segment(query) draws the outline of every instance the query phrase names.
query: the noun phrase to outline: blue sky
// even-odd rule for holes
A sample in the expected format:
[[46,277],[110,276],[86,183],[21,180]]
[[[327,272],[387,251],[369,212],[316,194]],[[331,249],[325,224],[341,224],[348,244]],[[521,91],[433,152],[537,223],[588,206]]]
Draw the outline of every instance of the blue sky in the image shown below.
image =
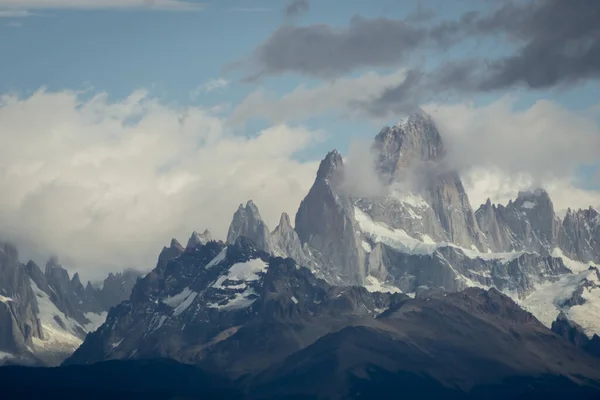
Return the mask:
[[[96,265],[104,255],[76,252],[99,242],[115,256],[103,262],[113,269],[153,262],[154,252],[173,235],[185,241],[184,234],[207,227],[223,237],[229,216],[239,203],[253,197],[272,226],[283,210],[293,216],[298,204],[310,185],[318,162],[332,147],[351,157],[356,140],[367,142],[386,124],[394,124],[403,114],[403,103],[381,103],[382,110],[372,105],[389,90],[403,83],[408,70],[420,71],[431,86],[417,86],[414,100],[433,114],[462,171],[474,207],[488,196],[502,203],[522,189],[536,184],[549,187],[558,209],[599,205],[600,103],[598,76],[571,66],[572,74],[543,85],[508,83],[491,90],[475,89],[458,81],[434,82],[448,64],[472,60],[475,74],[477,62],[489,63],[519,54],[545,27],[518,26],[519,34],[506,30],[491,34],[475,30],[442,43],[406,44],[406,56],[388,57],[390,51],[358,48],[378,45],[377,34],[403,32],[403,19],[419,42],[419,33],[461,19],[472,10],[483,19],[504,2],[449,0],[295,1],[307,10],[289,18],[283,14],[288,2],[227,0],[207,3],[154,0],[154,9],[142,0],[0,0],[0,118],[2,168],[11,173],[0,180],[2,191],[14,194],[0,205],[0,233],[41,254],[56,252],[74,265]],[[348,68],[330,58],[332,75],[314,72],[320,50],[348,58]],[[294,41],[304,33],[328,43]],[[396,38],[381,37],[382,46],[394,49]],[[264,71],[259,80],[244,80],[257,71]],[[258,57],[266,47],[271,51],[269,60]],[[64,216],[56,207],[71,209]],[[40,224],[53,227],[40,231]]]
[[[7,17],[0,19],[0,50],[3,56],[0,78],[0,93],[15,92],[26,95],[42,87],[52,90],[87,90],[91,93],[105,91],[115,100],[124,98],[137,89],[144,88],[165,102],[186,105],[212,106],[224,103],[236,104],[259,86],[281,96],[300,84],[317,85],[319,81],[306,76],[290,74],[268,78],[252,83],[241,83],[244,71],[226,71],[227,66],[248,57],[254,48],[267,39],[269,35],[286,21],[282,14],[284,3],[280,1],[227,1],[206,3],[199,11],[154,11],[139,7],[126,10],[102,9],[78,9],[74,7],[32,8],[28,17]],[[387,0],[369,2],[354,0],[341,3],[331,0],[311,2],[309,12],[290,22],[301,25],[326,24],[344,29],[352,17],[401,19],[410,15],[420,8],[437,11],[434,20],[453,19],[472,9],[485,9],[485,5],[466,1],[407,1],[400,3]],[[581,110],[597,104],[600,87],[596,82],[583,85],[539,91],[515,90],[508,92],[517,97],[516,108],[526,108],[539,99],[549,99],[574,110]],[[314,128],[324,128],[331,132],[330,139],[310,153],[302,153],[303,157],[320,157],[325,146],[347,149],[348,135],[373,135],[377,131],[371,123],[344,120],[332,117],[303,121]],[[450,53],[429,54],[423,59],[431,69],[444,59],[471,54],[502,54],[510,44],[475,39],[455,47]],[[199,87],[214,79],[226,79],[230,84],[220,90],[192,95]],[[507,92],[472,96],[472,100],[479,104],[489,104]],[[242,133],[248,134],[266,125],[255,123],[243,128]],[[366,70],[386,71],[380,68],[362,68]]]

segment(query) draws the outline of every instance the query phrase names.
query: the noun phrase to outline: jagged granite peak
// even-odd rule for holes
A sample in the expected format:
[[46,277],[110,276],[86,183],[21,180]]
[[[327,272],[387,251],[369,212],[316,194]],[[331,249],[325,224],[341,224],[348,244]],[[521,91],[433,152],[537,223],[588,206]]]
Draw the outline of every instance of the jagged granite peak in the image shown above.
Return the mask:
[[307,245],[316,255],[320,270],[331,282],[351,284],[361,284],[366,276],[365,271],[365,253],[362,247],[360,237],[356,234],[359,230],[358,225],[354,217],[354,211],[351,199],[338,187],[344,176],[344,166],[342,158],[337,151],[331,151],[321,163],[315,180],[309,192],[301,202],[295,218],[295,229],[303,246]]
[[402,177],[408,170],[416,167],[422,163],[440,161],[446,153],[440,134],[432,118],[424,111],[420,110],[411,114],[402,122],[392,127],[384,127],[375,138],[372,149],[376,157],[376,167],[382,178],[389,183]]
[[234,214],[228,232],[227,239],[227,243],[232,244],[242,235],[250,239],[261,249],[272,254],[274,250],[270,240],[270,232],[267,226],[263,220],[257,207],[252,200],[249,200],[244,207],[241,203],[238,209]]
[[375,168],[381,181],[388,187],[389,195],[357,199],[355,204],[375,221],[384,223],[395,229],[401,229],[418,239],[424,234],[439,242],[451,242],[469,249],[474,247],[481,251],[486,251],[485,241],[480,231],[464,187],[457,172],[445,164],[446,151],[440,134],[432,118],[421,110],[406,118],[406,122],[390,127],[386,127],[376,136],[371,148],[375,161]]
[[576,211],[568,210],[562,222],[558,236],[558,245],[565,255],[570,258],[584,262],[591,262],[600,263],[600,212],[592,206],[587,209],[580,209]]
[[198,232],[194,231],[189,239],[187,244],[186,249],[191,249],[196,248],[199,246],[204,245],[208,242],[212,240],[212,235],[211,233],[207,228],[203,233],[199,234]]

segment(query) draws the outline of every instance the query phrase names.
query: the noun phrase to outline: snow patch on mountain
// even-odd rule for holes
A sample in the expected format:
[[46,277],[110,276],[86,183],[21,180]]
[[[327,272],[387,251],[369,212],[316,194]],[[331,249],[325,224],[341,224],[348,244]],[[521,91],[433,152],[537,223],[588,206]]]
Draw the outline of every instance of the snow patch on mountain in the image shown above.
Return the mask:
[[521,300],[514,294],[511,295],[514,301],[526,310],[530,312],[541,322],[548,327],[551,327],[553,321],[555,321],[561,310],[561,305],[571,297],[583,280],[588,277],[590,271],[585,271],[578,274],[572,274],[566,275],[556,282],[538,285],[533,293],[526,298]]
[[192,292],[189,288],[190,287],[186,287],[179,293],[173,296],[170,296],[162,300],[162,302],[170,307],[175,309],[176,308],[189,297]]
[[366,282],[363,286],[370,292],[394,293],[403,293],[400,289],[394,286],[383,283],[374,276],[370,275],[366,277]]
[[[73,351],[83,342],[77,335],[77,331],[83,331],[83,328],[75,321],[69,318],[56,307],[45,292],[40,289],[33,281],[30,281],[32,289],[37,298],[39,313],[38,317],[41,323],[43,331],[44,339],[32,338],[34,346],[39,350],[43,351],[52,350],[61,350],[65,349]],[[61,321],[63,326],[58,322]]]
[[229,298],[225,301],[217,303],[211,303],[207,304],[207,307],[216,309],[225,310],[232,310],[237,309],[246,308],[253,304],[257,297],[256,292],[251,288],[249,288],[243,292],[234,294],[233,298]]
[[0,302],[6,303],[13,302],[14,300],[14,299],[0,295]]
[[421,235],[421,240],[411,237],[407,232],[401,229],[393,229],[380,222],[375,222],[365,213],[359,207],[354,207],[355,219],[359,225],[361,232],[372,241],[376,243],[382,243],[387,245],[404,253],[413,254],[431,255],[436,252],[439,248],[446,247],[452,247],[461,250],[468,258],[480,258],[486,260],[499,260],[503,262],[509,262],[525,253],[521,251],[497,253],[484,253],[474,249],[466,249],[458,246],[452,243],[444,242],[437,243],[429,236],[425,234]]
[[175,309],[173,315],[177,317],[187,310],[197,297],[198,293],[191,291],[188,295]]
[[590,266],[597,267],[595,268],[600,268],[600,265],[591,262],[585,263],[578,261],[573,260],[564,255],[562,250],[559,248],[555,248],[552,252],[552,256],[557,258],[561,258],[566,267],[575,273],[577,273],[588,270]]
[[590,269],[590,273],[587,278],[589,282],[593,282],[593,286],[584,287],[581,296],[586,302],[582,304],[573,306],[568,310],[568,318],[579,324],[590,338],[595,334],[600,335],[600,280],[596,271]]
[[207,269],[217,265],[220,263],[224,260],[225,260],[227,252],[227,247],[224,247],[215,258],[208,263],[205,268]]
[[267,263],[260,259],[252,259],[245,262],[233,264],[230,268],[227,274],[218,278],[218,280],[211,286],[218,289],[221,288],[232,288],[224,282],[228,281],[238,281],[244,282],[255,281],[259,279],[259,273],[265,273],[268,267]]
[[84,328],[86,332],[93,332],[97,330],[105,321],[108,313],[105,310],[104,312],[97,314],[99,313],[92,313],[92,312],[83,314],[85,315],[85,316],[90,322],[84,325],[83,328]]

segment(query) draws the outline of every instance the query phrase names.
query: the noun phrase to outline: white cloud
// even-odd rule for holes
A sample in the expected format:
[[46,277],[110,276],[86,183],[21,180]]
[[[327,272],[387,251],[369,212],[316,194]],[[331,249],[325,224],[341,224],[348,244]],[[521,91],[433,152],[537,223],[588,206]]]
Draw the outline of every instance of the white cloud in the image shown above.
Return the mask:
[[83,10],[106,9],[131,9],[142,8],[164,10],[179,10],[186,11],[198,10],[202,8],[203,4],[196,2],[184,0],[0,0],[0,10],[5,13],[13,12],[22,13],[32,9],[79,9]]
[[107,270],[131,266],[148,269],[154,266],[159,251],[173,236],[184,242],[193,230],[210,229],[218,237],[224,238],[233,213],[240,203],[253,198],[267,222],[273,229],[282,211],[293,214],[313,181],[318,163],[300,163],[291,158],[294,153],[306,148],[321,137],[321,133],[280,125],[262,131],[252,138],[236,136],[225,131],[223,121],[201,108],[172,109],[151,98],[143,91],[134,92],[126,100],[110,103],[104,93],[85,100],[76,92],[48,92],[41,90],[26,99],[8,95],[0,97],[0,170],[4,172],[0,176],[0,234],[44,258],[55,252],[66,265],[74,267],[88,276],[103,276]]
[[600,205],[600,192],[581,189],[577,183],[577,168],[583,165],[597,164],[600,160],[600,129],[595,112],[585,111],[579,112],[568,110],[553,102],[542,100],[523,110],[515,109],[513,99],[506,97],[486,106],[477,106],[466,103],[452,105],[444,104],[431,104],[424,107],[435,119],[448,149],[451,164],[460,170],[470,195],[471,203],[476,207],[488,198],[503,203],[515,198],[518,191],[539,187],[545,188],[550,194],[557,210],[564,210],[568,207],[577,208]]
[[4,10],[0,9],[0,18],[23,18],[28,17],[33,15],[35,15],[26,10],[19,10],[15,9],[15,10],[8,9]]
[[191,93],[191,98],[193,99],[197,98],[200,94],[204,93],[208,93],[212,92],[216,90],[222,89],[228,86],[230,82],[228,80],[221,78],[217,78],[209,81],[201,85],[197,88]]
[[555,211],[559,215],[564,214],[568,208],[574,209],[587,208],[591,205],[600,209],[600,191],[582,189],[576,185],[574,181],[569,179],[550,179],[536,185],[534,179],[529,174],[509,174],[497,168],[487,169],[480,168],[471,170],[461,176],[473,208],[476,209],[489,198],[495,203],[506,205],[510,199],[514,200],[520,190],[530,190],[538,187],[542,187],[547,190],[553,202]]
[[505,97],[487,106],[478,106],[464,103],[454,105],[432,104],[424,107],[434,118],[444,136],[453,164],[465,170],[472,166],[485,167],[497,167],[512,174],[524,172],[530,174],[534,180],[542,181],[553,178],[571,178],[576,168],[584,164],[596,164],[600,159],[600,128],[594,114],[569,110],[555,103],[541,99],[527,109],[515,110],[513,98]]
[[365,114],[361,112],[362,107],[355,107],[356,104],[370,101],[378,97],[389,87],[395,86],[404,81],[406,75],[404,69],[390,74],[379,74],[371,71],[355,78],[343,78],[323,83],[311,88],[301,85],[291,92],[279,97],[272,93],[267,93],[260,89],[252,93],[237,106],[231,117],[231,121],[235,124],[242,124],[253,118],[261,118],[277,123],[288,121],[295,121],[329,112],[336,112],[342,115],[355,118],[367,118]]

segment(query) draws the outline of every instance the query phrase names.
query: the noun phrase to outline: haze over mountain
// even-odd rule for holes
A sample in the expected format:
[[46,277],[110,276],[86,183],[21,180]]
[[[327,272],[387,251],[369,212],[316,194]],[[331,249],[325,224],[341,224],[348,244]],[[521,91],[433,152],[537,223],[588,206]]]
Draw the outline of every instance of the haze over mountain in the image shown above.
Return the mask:
[[0,0],[0,301],[0,396],[4,398],[349,398],[567,398],[600,398],[600,4],[597,0],[503,0],[479,2],[449,0],[351,1],[270,0],[213,2],[194,0]]

